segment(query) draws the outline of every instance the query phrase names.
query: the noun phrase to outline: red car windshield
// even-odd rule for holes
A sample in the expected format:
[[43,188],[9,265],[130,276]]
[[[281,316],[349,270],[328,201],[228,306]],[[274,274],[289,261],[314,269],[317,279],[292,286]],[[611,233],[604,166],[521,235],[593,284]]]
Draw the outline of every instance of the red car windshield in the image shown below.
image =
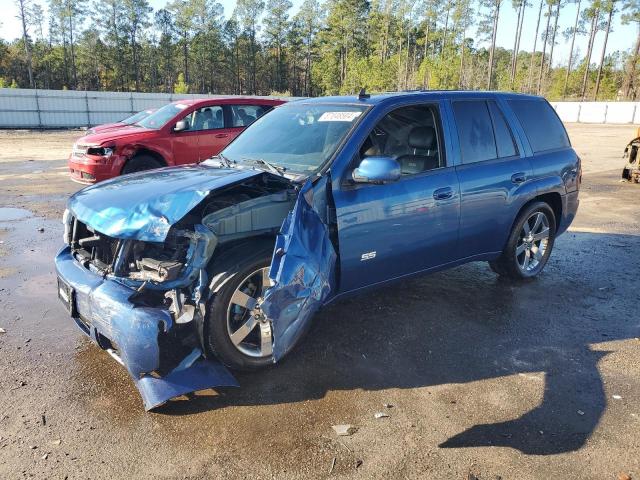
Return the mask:
[[172,103],[164,106],[159,109],[147,117],[137,122],[137,125],[145,128],[154,129],[159,129],[161,128],[181,111],[187,108],[188,105],[179,103]]
[[153,111],[154,110],[144,110],[140,112],[139,112],[120,121],[120,123],[125,123],[123,124],[131,125],[137,123],[143,119],[149,116]]

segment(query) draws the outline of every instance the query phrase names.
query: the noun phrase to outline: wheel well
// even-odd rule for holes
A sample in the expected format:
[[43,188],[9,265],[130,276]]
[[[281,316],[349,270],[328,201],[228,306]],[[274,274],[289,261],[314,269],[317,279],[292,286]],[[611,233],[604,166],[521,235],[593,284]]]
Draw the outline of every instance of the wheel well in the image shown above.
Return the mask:
[[562,201],[561,197],[559,193],[552,192],[552,193],[543,194],[536,197],[522,207],[521,211],[529,205],[534,202],[541,201],[546,203],[550,206],[554,213],[555,219],[555,226],[557,231],[560,225],[561,220],[562,216]]
[[[134,154],[128,159],[125,165],[138,156],[143,155],[147,155],[154,158],[156,160],[163,166],[167,166],[165,159],[161,155],[154,151],[143,148],[140,149],[136,150]],[[123,167],[124,169],[124,164]]]

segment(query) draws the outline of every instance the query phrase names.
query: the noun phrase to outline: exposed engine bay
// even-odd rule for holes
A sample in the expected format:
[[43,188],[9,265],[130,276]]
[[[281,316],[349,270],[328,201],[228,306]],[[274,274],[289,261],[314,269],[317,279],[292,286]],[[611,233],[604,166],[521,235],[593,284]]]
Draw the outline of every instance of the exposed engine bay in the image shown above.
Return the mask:
[[[201,331],[205,312],[205,303],[210,292],[206,292],[208,280],[206,268],[215,252],[223,256],[226,246],[234,241],[254,236],[269,236],[274,238],[288,212],[292,209],[297,197],[297,188],[285,178],[266,173],[241,183],[213,192],[195,208],[169,229],[164,242],[154,242],[129,239],[117,239],[101,233],[69,214],[65,219],[65,242],[70,246],[73,257],[87,269],[136,290],[129,299],[134,305],[167,308],[177,325],[186,324],[196,319]],[[189,344],[196,337],[189,334]]]

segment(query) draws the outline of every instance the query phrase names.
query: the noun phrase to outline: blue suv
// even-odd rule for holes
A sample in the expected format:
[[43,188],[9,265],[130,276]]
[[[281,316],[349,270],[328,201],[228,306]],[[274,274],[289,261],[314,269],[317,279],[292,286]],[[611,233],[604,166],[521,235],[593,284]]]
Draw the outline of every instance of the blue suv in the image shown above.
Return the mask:
[[262,368],[282,358],[301,338],[318,308],[336,299],[417,274],[437,271],[472,261],[487,261],[494,272],[515,281],[536,277],[547,263],[556,237],[567,229],[577,212],[581,164],[558,117],[547,101],[538,97],[506,93],[433,91],[318,98],[286,103],[258,120],[217,156],[199,165],[161,169],[128,175],[85,188],[71,198],[64,216],[65,246],[57,256],[58,295],[80,328],[128,369],[149,410],[174,396],[203,388],[238,384],[228,369]]

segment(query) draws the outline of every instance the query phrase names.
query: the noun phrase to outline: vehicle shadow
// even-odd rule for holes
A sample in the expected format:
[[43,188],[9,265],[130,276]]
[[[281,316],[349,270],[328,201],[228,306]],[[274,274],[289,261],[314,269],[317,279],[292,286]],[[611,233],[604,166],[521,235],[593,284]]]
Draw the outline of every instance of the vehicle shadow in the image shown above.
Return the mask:
[[631,313],[634,305],[633,280],[640,263],[632,254],[640,245],[640,236],[590,233],[568,233],[559,239],[552,259],[540,279],[515,285],[496,277],[485,264],[478,263],[399,283],[387,288],[336,303],[320,312],[305,340],[280,364],[266,371],[236,374],[242,387],[222,390],[219,396],[195,396],[187,402],[170,402],[158,411],[166,415],[186,415],[227,406],[281,404],[323,398],[328,391],[405,389],[474,382],[517,374],[544,374],[544,390],[541,404],[518,418],[502,422],[475,425],[440,443],[442,448],[507,446],[528,454],[547,455],[576,450],[583,446],[597,425],[608,405],[597,363],[609,352],[594,344],[636,337],[640,331],[640,323]]

